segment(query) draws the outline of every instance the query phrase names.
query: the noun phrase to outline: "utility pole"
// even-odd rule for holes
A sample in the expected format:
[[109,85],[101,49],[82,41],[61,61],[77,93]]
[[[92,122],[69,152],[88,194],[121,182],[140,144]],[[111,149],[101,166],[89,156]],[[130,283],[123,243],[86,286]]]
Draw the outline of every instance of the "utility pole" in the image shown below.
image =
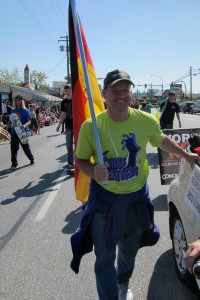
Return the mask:
[[[61,37],[60,36],[61,40],[58,40],[58,42],[62,41],[66,42],[66,47],[65,51],[66,49],[67,65],[67,76],[65,78],[67,81],[67,83],[71,83],[71,77],[69,69],[70,63],[70,59],[69,54],[70,56],[69,49],[69,36],[65,35],[67,36]],[[60,51],[64,51],[64,46],[60,46]]]

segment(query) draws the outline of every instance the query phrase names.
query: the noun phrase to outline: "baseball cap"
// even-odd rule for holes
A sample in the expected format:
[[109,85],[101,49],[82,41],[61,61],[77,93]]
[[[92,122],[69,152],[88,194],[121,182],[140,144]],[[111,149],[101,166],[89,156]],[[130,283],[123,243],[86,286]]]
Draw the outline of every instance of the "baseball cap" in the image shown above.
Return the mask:
[[128,73],[122,70],[117,69],[115,70],[114,70],[108,73],[107,74],[104,80],[104,88],[110,87],[114,85],[116,83],[123,80],[127,81],[131,84],[133,84],[133,82],[132,82]]
[[23,100],[23,97],[20,95],[18,95],[14,98],[17,99]]
[[171,91],[170,91],[168,95],[170,96],[171,95],[175,96],[175,93]]

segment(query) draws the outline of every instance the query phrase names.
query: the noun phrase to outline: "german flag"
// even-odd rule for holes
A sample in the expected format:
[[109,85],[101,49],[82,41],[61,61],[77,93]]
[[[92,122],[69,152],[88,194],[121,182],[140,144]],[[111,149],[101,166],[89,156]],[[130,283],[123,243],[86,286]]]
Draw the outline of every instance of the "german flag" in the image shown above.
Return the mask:
[[[72,93],[73,126],[74,130],[74,136],[75,148],[76,150],[77,141],[80,128],[82,124],[86,119],[91,118],[90,108],[85,83],[83,66],[79,49],[78,37],[76,35],[77,30],[79,31],[82,41],[83,49],[86,62],[90,85],[92,96],[95,115],[101,112],[105,109],[103,101],[92,61],[88,47],[85,35],[80,20],[78,27],[73,17],[73,16],[76,11],[73,11],[75,6],[75,0],[69,0],[69,31],[70,63],[71,71]],[[75,166],[75,190],[77,199],[83,202],[87,201],[89,189],[90,178],[84,174]]]

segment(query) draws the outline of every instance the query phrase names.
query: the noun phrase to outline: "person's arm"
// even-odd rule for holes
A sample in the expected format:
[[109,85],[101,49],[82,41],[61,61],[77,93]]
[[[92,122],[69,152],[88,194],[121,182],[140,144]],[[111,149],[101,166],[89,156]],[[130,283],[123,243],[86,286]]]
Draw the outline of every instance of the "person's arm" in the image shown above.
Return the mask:
[[61,124],[62,124],[65,119],[66,115],[66,113],[62,111],[61,110],[60,119],[58,125],[56,129],[57,132],[59,132]]
[[192,273],[192,268],[195,261],[200,255],[200,239],[188,245],[188,248],[186,253],[185,258],[186,265],[190,273]]
[[179,113],[176,113],[176,116],[179,122],[179,128],[181,128],[181,124],[180,115]]
[[104,181],[108,179],[108,173],[107,166],[105,165],[96,165],[92,164],[89,160],[85,160],[77,158],[77,165],[80,170],[86,175],[89,177],[94,179],[98,181]]
[[194,153],[189,153],[185,151],[174,141],[167,136],[165,134],[165,136],[162,142],[159,147],[160,148],[165,151],[168,152],[180,155],[189,163],[193,166],[195,161],[198,160],[199,160],[199,158],[198,154]]
[[31,124],[31,120],[29,111],[28,110],[24,113],[26,113],[26,117],[24,121],[26,121],[26,123],[22,124],[21,129],[24,129]]
[[161,102],[160,107],[159,105],[160,111],[161,113],[163,111],[165,106],[165,102]]
[[20,127],[23,129],[24,129],[31,124],[31,120],[28,121]]

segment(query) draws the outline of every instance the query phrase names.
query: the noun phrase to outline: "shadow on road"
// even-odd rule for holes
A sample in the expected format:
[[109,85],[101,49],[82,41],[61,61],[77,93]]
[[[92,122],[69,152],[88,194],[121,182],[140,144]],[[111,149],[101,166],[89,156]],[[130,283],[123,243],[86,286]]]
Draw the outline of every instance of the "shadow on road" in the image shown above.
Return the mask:
[[194,291],[183,285],[183,284],[178,278],[176,274],[175,269],[172,251],[171,249],[162,254],[156,262],[152,276],[150,280],[147,296],[147,300],[176,300],[180,299],[185,300],[195,300],[199,299],[199,295]]
[[[12,197],[11,197],[0,202],[1,205],[7,205],[12,203],[21,198],[30,198],[34,197],[39,198],[37,197],[47,192],[52,192],[55,185],[55,179],[56,181],[57,179],[56,184],[59,183],[58,178],[60,178],[61,172],[62,171],[58,170],[56,172],[43,174],[40,178],[40,180],[37,185],[32,186],[32,182],[30,182],[22,187],[23,188],[19,189],[13,193]],[[71,176],[67,175],[67,172],[66,175],[65,181],[71,178]]]
[[[67,163],[67,152],[66,154],[61,156],[56,159],[57,160],[62,163]],[[59,147],[58,145],[57,147]]]
[[152,202],[154,206],[155,211],[168,211],[168,208],[167,195],[165,194],[161,195],[159,195],[159,196],[152,200]]
[[55,148],[59,148],[65,146],[66,148],[66,143],[62,143],[64,144],[60,144],[55,147]]
[[56,134],[48,135],[47,138],[58,137],[59,137],[59,133],[54,133]]
[[81,208],[82,207],[80,207],[75,210],[69,213],[66,217],[65,222],[67,222],[66,226],[62,229],[62,233],[66,234],[70,234],[74,233],[77,229],[80,223],[83,212]]
[[10,168],[2,170],[1,172],[0,170],[0,179],[2,179],[8,176],[9,174],[17,171],[30,166],[30,164],[27,164],[16,168],[16,171],[15,169],[13,170],[10,169]]

